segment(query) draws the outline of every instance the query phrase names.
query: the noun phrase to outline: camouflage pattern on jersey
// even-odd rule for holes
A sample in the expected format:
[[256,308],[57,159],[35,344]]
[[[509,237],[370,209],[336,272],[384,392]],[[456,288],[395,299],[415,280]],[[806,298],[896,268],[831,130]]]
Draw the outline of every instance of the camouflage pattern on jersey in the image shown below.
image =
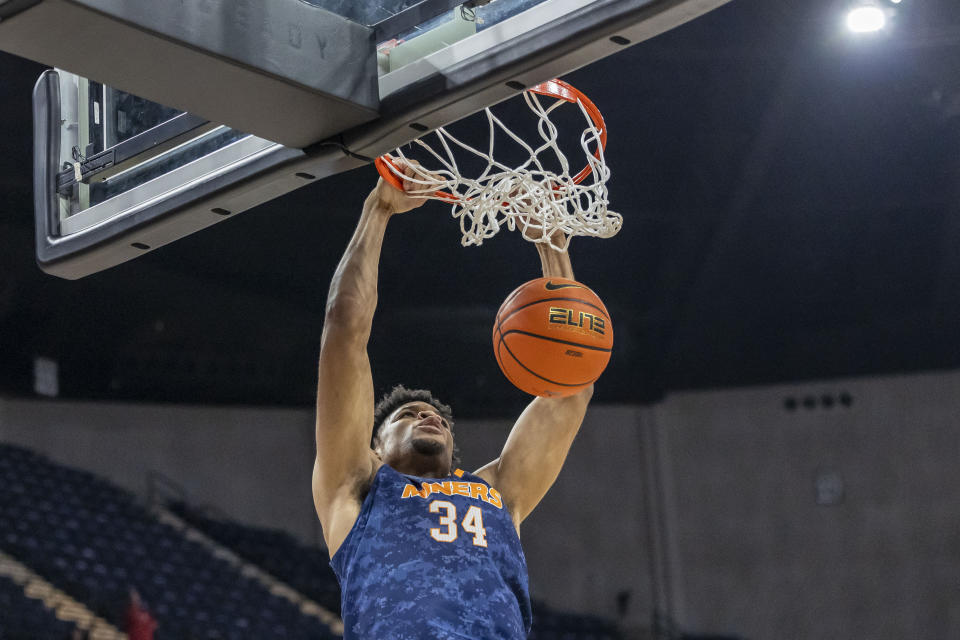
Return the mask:
[[355,524],[330,563],[341,584],[344,640],[520,640],[529,634],[531,615],[526,564],[516,529],[499,493],[480,478],[457,470],[454,475],[439,480],[403,475],[384,464],[377,473]]

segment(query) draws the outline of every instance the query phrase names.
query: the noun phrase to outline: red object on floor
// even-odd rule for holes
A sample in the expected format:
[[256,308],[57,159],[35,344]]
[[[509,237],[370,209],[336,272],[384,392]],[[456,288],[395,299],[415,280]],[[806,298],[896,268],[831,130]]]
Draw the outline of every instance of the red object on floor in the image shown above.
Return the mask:
[[143,605],[138,596],[132,596],[126,611],[125,620],[126,632],[130,640],[153,640],[153,634],[158,625],[157,622]]

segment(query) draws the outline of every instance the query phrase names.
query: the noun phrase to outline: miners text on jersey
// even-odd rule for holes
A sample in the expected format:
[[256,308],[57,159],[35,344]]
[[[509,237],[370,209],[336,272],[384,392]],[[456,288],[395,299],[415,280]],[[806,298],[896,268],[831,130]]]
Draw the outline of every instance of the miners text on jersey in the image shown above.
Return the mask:
[[457,481],[429,482],[421,482],[419,490],[414,484],[407,484],[402,491],[401,499],[416,497],[426,499],[435,494],[450,496],[457,495],[477,499],[494,506],[498,509],[502,509],[502,498],[497,490],[485,484],[477,482]]

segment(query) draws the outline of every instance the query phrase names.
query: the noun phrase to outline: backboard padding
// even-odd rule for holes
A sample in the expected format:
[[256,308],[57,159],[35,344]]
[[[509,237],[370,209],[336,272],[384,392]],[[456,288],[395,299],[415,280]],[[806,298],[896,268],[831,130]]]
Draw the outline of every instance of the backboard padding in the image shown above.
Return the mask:
[[[170,12],[170,3],[132,3],[115,0],[44,0],[0,22],[0,49],[110,85],[140,96],[293,148],[300,148],[377,117],[378,100],[376,57],[370,29],[298,0],[235,0],[225,3],[186,0]],[[237,12],[245,8],[250,17],[245,25],[238,22]],[[215,15],[200,11],[196,6],[215,7]],[[179,15],[191,16],[190,20],[170,18]],[[260,16],[269,21],[259,25]]]

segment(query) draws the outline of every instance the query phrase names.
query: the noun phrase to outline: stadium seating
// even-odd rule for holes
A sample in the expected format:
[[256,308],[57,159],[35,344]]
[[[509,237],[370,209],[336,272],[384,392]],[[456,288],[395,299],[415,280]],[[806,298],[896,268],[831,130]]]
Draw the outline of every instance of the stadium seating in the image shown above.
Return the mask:
[[282,638],[324,640],[335,637],[317,618],[304,615],[295,604],[268,591],[265,587],[151,515],[131,494],[86,472],[62,467],[28,450],[0,444],[0,539],[0,548],[121,629],[129,587],[136,587],[159,622],[155,640]]
[[202,509],[192,508],[181,500],[168,505],[173,512],[214,540],[229,548],[239,556],[252,563],[327,609],[339,615],[340,607],[340,592],[337,580],[329,564],[329,557],[325,548],[303,545],[289,534],[279,530],[251,527],[207,516]]
[[0,640],[36,640],[40,638],[55,640],[69,640],[75,627],[73,623],[57,619],[52,611],[46,608],[41,601],[26,596],[22,586],[5,576],[0,576]]

